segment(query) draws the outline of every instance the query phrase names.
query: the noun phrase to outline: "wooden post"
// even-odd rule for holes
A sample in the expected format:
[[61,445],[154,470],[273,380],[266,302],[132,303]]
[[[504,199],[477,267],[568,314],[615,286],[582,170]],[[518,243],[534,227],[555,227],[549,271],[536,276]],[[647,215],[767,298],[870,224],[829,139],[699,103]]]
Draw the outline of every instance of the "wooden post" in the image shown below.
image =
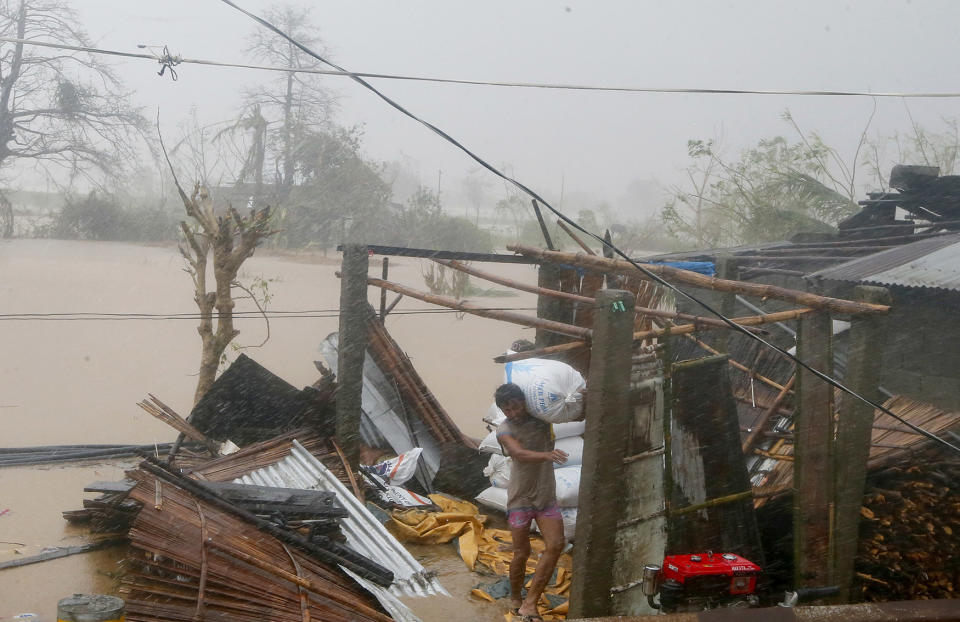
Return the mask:
[[367,287],[368,253],[365,246],[357,244],[346,244],[343,248],[338,347],[337,389],[336,396],[336,436],[350,464],[357,465],[360,451],[360,432],[363,367],[367,342],[366,319],[368,315]]
[[[728,280],[739,280],[739,271],[736,258],[728,254],[724,254],[717,258],[717,274],[718,278]],[[736,312],[736,294],[732,292],[723,292],[720,296],[720,312],[726,317],[732,317]],[[732,335],[727,331],[722,331],[716,336],[715,343],[716,349],[721,353],[729,353],[729,341]]]
[[[843,395],[840,405],[835,453],[835,525],[833,537],[834,545],[830,584],[840,586],[839,602],[849,602],[854,560],[858,543],[858,529],[866,476],[866,465],[870,449],[874,411],[873,407],[851,396]],[[856,315],[852,317],[849,337],[848,366],[843,383],[854,391],[876,402],[881,402],[879,389],[882,356],[887,330],[886,315]],[[887,305],[891,305],[891,297],[887,288],[859,286],[854,289],[854,300]]]
[[[381,289],[380,298],[380,309],[379,316],[381,323],[385,323],[386,312],[386,289]],[[382,280],[388,280],[389,270],[389,257],[384,257],[382,260]]]
[[[537,301],[537,318],[569,324],[573,323],[572,304],[566,301],[546,296],[540,295]],[[552,263],[545,263],[539,266],[538,286],[549,289],[564,290],[563,282],[571,270]],[[535,342],[538,347],[544,347],[561,344],[570,340],[566,337],[537,327]]]
[[[794,433],[795,442],[794,455],[794,554],[795,588],[828,585],[832,501],[833,387],[798,365],[796,382],[798,402]],[[817,370],[830,375],[832,368],[832,323],[829,314],[803,316],[798,322],[797,353],[798,358]]]
[[616,551],[617,524],[624,505],[619,499],[622,493],[623,462],[628,445],[629,429],[632,416],[630,405],[630,383],[634,297],[632,293],[624,290],[601,290],[597,296],[597,307],[594,312],[594,339],[587,385],[586,426],[574,555],[569,617],[574,618],[610,615],[614,562]]

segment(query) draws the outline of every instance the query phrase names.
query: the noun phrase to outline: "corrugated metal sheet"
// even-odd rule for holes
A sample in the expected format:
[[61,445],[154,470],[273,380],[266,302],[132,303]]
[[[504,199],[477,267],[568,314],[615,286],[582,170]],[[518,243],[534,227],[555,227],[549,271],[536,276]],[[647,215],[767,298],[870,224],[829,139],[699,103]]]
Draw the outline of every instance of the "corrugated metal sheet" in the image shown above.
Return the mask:
[[960,291],[960,235],[948,235],[923,240],[850,261],[837,266],[812,273],[809,277],[831,280],[860,282],[909,287],[930,288]]
[[[436,578],[431,575],[386,529],[374,515],[318,460],[294,439],[290,455],[277,463],[252,472],[234,481],[238,483],[336,492],[340,504],[349,512],[349,516],[341,520],[341,528],[346,538],[346,545],[394,572],[395,579],[389,591],[394,596],[426,596],[438,594],[449,595]],[[389,604],[380,598],[385,607],[395,607],[397,601]],[[412,618],[396,618],[414,620],[416,616]],[[379,598],[376,591],[370,590]],[[390,612],[397,617],[398,613]]]

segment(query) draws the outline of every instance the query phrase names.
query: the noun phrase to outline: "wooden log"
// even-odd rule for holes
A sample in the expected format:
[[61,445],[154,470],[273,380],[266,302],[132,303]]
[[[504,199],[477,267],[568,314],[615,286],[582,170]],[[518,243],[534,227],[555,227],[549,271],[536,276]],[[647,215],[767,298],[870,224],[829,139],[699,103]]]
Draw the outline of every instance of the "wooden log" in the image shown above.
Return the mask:
[[509,311],[483,309],[468,303],[451,298],[422,292],[408,287],[368,276],[367,283],[376,287],[381,287],[408,297],[482,317],[504,321],[583,339],[590,339],[592,335],[592,330],[563,323],[540,319]]
[[[717,291],[730,291],[747,296],[777,299],[815,309],[847,314],[866,313],[885,313],[889,311],[889,306],[864,303],[828,297],[771,285],[725,280],[665,265],[639,264],[646,270],[666,280]],[[539,249],[522,245],[508,245],[508,249],[526,256],[544,261],[568,264],[601,271],[634,276],[647,280],[651,280],[647,275],[627,261],[609,259],[577,253],[568,253]]]

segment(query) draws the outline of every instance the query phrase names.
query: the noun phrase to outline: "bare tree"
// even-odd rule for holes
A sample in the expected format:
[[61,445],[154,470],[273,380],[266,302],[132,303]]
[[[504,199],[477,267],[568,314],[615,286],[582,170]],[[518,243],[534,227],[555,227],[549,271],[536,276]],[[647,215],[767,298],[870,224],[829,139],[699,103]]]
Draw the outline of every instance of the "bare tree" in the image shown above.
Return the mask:
[[[318,75],[290,72],[271,83],[247,91],[245,98],[247,124],[244,129],[252,130],[254,137],[243,175],[257,182],[263,167],[271,167],[281,194],[291,188],[297,180],[297,165],[304,136],[329,129],[335,102],[331,93],[322,86]],[[247,51],[256,60],[276,66],[298,69],[320,68],[320,62],[307,55],[290,42],[263,28],[258,28],[249,36]],[[311,22],[310,9],[279,3],[267,10],[264,18],[311,49],[324,53],[322,40],[315,34],[317,29]]]
[[[47,169],[59,169],[67,173],[71,181],[78,177],[97,183],[95,177],[115,174],[137,159],[137,138],[145,135],[147,123],[136,107],[132,106],[120,80],[110,68],[91,53],[26,45],[24,40],[84,47],[91,46],[76,13],[65,0],[0,0],[0,35],[21,41],[0,44],[0,168],[9,167],[18,161],[30,160]],[[12,225],[4,223],[4,233],[12,230]],[[12,209],[3,219],[12,221]]]

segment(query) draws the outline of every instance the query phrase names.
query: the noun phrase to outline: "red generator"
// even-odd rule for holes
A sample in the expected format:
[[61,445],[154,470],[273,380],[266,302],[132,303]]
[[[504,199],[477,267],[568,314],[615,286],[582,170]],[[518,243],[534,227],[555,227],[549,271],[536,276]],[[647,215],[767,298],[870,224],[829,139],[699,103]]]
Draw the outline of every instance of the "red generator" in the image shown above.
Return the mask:
[[[762,568],[741,556],[730,553],[715,554],[709,551],[702,554],[668,555],[664,558],[662,566],[649,565],[644,568],[643,589],[651,605],[666,612],[678,612],[699,611],[721,607],[754,607],[759,603],[756,594],[758,577],[762,574]],[[653,602],[653,598],[658,592],[660,596],[659,608]]]

